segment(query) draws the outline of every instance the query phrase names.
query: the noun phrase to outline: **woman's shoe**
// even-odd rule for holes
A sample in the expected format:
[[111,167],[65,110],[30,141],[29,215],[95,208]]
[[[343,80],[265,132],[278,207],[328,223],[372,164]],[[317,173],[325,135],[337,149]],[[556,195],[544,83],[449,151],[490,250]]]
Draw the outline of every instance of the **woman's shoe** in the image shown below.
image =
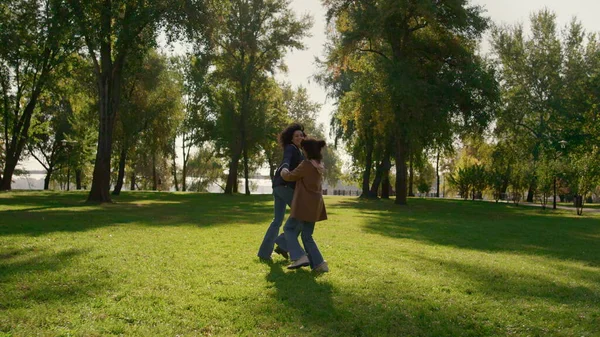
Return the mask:
[[326,261],[324,261],[312,270],[314,271],[312,272],[317,273],[324,273],[329,272],[329,270],[328,265]]
[[268,259],[266,258],[259,258],[259,262],[267,264],[271,264],[273,263],[273,259],[269,258]]
[[289,259],[289,255],[287,251],[283,250],[281,247],[277,246],[274,248],[274,252],[280,255],[286,259]]
[[287,265],[287,269],[297,269],[305,266],[309,266],[310,263],[308,257],[305,255],[300,258],[294,261],[288,267]]

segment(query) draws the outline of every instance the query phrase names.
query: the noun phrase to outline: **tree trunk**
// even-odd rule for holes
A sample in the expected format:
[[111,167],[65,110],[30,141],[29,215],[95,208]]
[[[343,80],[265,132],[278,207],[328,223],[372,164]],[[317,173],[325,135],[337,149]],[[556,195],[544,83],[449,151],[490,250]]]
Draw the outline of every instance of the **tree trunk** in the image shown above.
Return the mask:
[[378,198],[379,194],[379,189],[382,181],[384,168],[383,167],[384,163],[382,159],[376,167],[376,174],[370,189],[369,193],[369,197],[374,198]]
[[82,171],[81,169],[77,169],[75,170],[76,188],[77,190],[81,190],[82,188]]
[[275,173],[276,171],[276,167],[273,162],[271,158],[268,159],[269,170],[269,174],[271,181],[272,182],[273,182]]
[[49,190],[49,185],[53,171],[52,169],[48,169],[44,181],[44,190]]
[[125,173],[126,158],[127,152],[127,148],[126,144],[123,144],[120,154],[119,163],[118,175],[116,184],[114,189],[112,193],[112,195],[120,195],[120,192],[123,186]]
[[439,158],[440,160],[439,149],[436,158],[436,198],[439,198],[440,196],[440,192],[439,194],[440,189],[440,185],[439,166]]
[[153,176],[152,189],[154,191],[156,191],[158,187],[158,179],[156,169],[156,154],[157,153],[153,152],[152,157],[152,178]]
[[110,46],[106,43],[102,43],[101,54],[101,65],[102,69],[97,69],[99,97],[99,127],[97,151],[92,180],[92,184],[88,198],[88,202],[112,202],[110,195],[110,178],[112,146],[114,126],[120,102],[121,78],[121,64],[113,64],[110,52]]
[[370,175],[372,167],[372,159],[373,147],[370,143],[367,147],[366,151],[365,168],[363,175],[361,198],[368,198],[370,190],[369,189]]
[[557,200],[556,196],[557,192],[557,179],[558,178],[554,177],[553,182],[553,209],[556,209],[556,204]]
[[0,191],[5,190],[11,190],[12,178],[20,157],[28,139],[31,118],[41,90],[41,84],[38,85],[32,94],[31,98],[18,122],[15,124],[11,141],[7,144],[5,144],[6,148],[4,168],[2,171],[2,180],[0,184]]
[[413,187],[414,177],[413,158],[414,157],[412,152],[411,150],[408,156],[409,158],[409,175],[408,192],[408,196],[412,197],[414,196]]
[[130,181],[130,191],[135,191],[136,187],[136,174],[134,170],[131,174]]
[[181,188],[183,192],[187,191],[186,181],[187,169],[186,161],[183,162],[182,173],[182,177]]
[[189,156],[189,149],[186,155],[186,151],[185,132],[182,136],[182,153],[183,157],[182,172],[182,179],[181,188],[183,192],[187,191],[186,181],[187,175],[187,163]]
[[382,187],[381,198],[384,199],[389,199],[389,198],[391,191],[391,185],[389,179],[389,175],[391,167],[390,153],[388,150],[384,158],[383,166],[382,183]]
[[230,194],[230,195],[237,192],[238,169],[239,164],[239,160],[240,154],[236,153],[233,157],[230,163],[229,168],[229,172],[224,193],[226,194]]
[[243,155],[244,170],[245,182],[245,193],[246,195],[250,195],[249,176],[248,157],[247,149],[246,146],[244,146]]
[[533,202],[534,194],[535,185],[533,182],[529,187],[526,201],[531,203]]
[[5,159],[5,163],[3,171],[2,181],[0,187],[0,191],[5,190],[11,190],[12,178],[15,169],[18,161],[18,157],[10,154],[13,152],[9,150]]
[[179,191],[179,185],[177,177],[176,155],[176,151],[175,144],[174,142],[173,149],[173,156],[172,171],[174,182],[176,192],[177,191]]
[[397,135],[395,150],[396,176],[396,197],[395,204],[403,205],[407,205],[407,167],[406,163],[407,159],[407,143],[402,135]]

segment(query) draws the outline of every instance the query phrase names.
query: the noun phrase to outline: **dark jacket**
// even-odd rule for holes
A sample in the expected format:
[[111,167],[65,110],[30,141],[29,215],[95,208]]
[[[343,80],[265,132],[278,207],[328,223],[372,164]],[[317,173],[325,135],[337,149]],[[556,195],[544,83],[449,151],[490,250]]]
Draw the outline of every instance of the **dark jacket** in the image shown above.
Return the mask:
[[284,185],[295,189],[295,182],[290,182],[286,181],[281,177],[280,172],[283,167],[287,168],[289,171],[293,171],[304,159],[304,157],[300,149],[299,149],[293,144],[287,144],[284,150],[283,159],[281,164],[276,171],[273,179],[272,188]]

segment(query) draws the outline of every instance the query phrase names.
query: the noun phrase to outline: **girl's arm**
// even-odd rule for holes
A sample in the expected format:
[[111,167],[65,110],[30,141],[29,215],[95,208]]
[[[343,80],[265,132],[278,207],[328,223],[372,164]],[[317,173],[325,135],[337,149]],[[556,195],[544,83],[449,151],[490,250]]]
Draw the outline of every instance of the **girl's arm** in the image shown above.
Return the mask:
[[307,169],[310,169],[309,165],[312,165],[307,161],[302,161],[297,168],[290,172],[287,168],[283,168],[281,172],[281,176],[284,180],[289,181],[295,181],[299,180],[304,177],[307,173]]

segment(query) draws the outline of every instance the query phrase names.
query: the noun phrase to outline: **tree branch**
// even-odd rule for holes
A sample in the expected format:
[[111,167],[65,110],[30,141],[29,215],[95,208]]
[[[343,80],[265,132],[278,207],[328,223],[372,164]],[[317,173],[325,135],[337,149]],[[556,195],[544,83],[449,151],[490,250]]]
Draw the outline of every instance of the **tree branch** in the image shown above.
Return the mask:
[[377,54],[383,57],[388,61],[390,61],[390,60],[385,54],[381,52],[370,48],[366,49],[363,49],[359,48],[356,50],[363,52],[369,52]]

